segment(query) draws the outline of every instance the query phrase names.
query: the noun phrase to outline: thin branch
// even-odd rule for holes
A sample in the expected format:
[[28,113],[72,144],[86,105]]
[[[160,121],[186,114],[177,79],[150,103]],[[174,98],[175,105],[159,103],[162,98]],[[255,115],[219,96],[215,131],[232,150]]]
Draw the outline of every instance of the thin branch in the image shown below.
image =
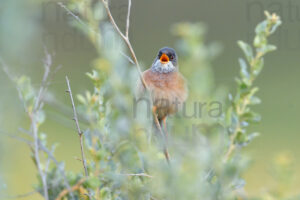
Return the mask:
[[126,58],[131,64],[135,65],[135,63],[129,56],[122,52],[120,52],[122,56]]
[[[48,150],[48,149],[39,139],[39,144],[40,150],[41,150],[48,155],[49,159],[51,159],[57,167],[57,168],[59,171],[64,180],[65,187],[66,187],[70,194],[72,199],[75,199],[74,195],[71,189],[71,187],[69,183],[65,174],[64,170],[60,168],[60,164],[59,163],[56,159],[53,154],[53,151]],[[35,145],[30,141],[18,136],[13,136],[9,136],[11,137],[18,140],[22,142],[24,142],[30,146],[31,146]],[[27,134],[27,131],[26,132]]]
[[76,15],[70,10],[61,2],[57,2],[57,4],[65,10],[66,10],[67,14],[71,15],[73,17],[81,24],[85,26],[87,26],[84,21],[81,20],[80,17],[79,17]]
[[137,176],[144,177],[153,178],[153,176],[143,173],[134,174],[132,173],[130,174],[121,174],[119,175],[130,176]]
[[129,38],[129,33],[130,21],[131,7],[131,0],[128,0],[128,10],[127,14],[126,27],[126,37]]
[[[63,170],[58,166],[60,165],[53,154],[53,151],[48,150],[48,149],[39,139],[39,146],[40,150],[41,150],[45,153],[46,153],[50,160],[51,159],[53,161],[60,173],[64,180],[65,186],[69,192],[71,196],[72,199],[75,199],[69,183],[65,174],[64,170]],[[6,135],[8,135],[7,136],[17,140],[25,143],[29,146],[33,148],[34,144],[33,142],[26,139],[22,137],[16,136],[18,135],[13,135],[1,132]],[[20,131],[31,136],[33,135],[28,131],[22,128],[19,128],[19,132]]]
[[81,154],[82,158],[82,162],[84,169],[86,178],[87,176],[88,178],[88,173],[87,169],[85,156],[83,146],[83,139],[82,137],[83,133],[80,128],[77,115],[76,108],[74,102],[72,93],[69,80],[67,76],[66,75],[66,80],[68,89],[67,92],[69,93],[72,105],[74,117],[73,119],[75,122],[77,129],[80,141]]
[[122,32],[119,28],[114,19],[109,9],[108,1],[106,0],[102,0],[103,3],[105,8],[107,11],[108,17],[109,17],[112,24],[115,29],[121,37],[125,40],[127,40],[127,38]]
[[49,198],[48,194],[47,179],[47,172],[43,171],[39,155],[39,146],[38,127],[38,123],[36,117],[37,113],[40,111],[41,105],[42,100],[44,93],[46,90],[47,83],[50,72],[50,70],[52,63],[52,59],[50,54],[45,50],[46,57],[44,61],[44,65],[45,71],[43,76],[42,83],[37,96],[36,97],[32,113],[28,113],[29,116],[31,121],[31,128],[34,141],[34,157],[36,162],[37,168],[41,178],[43,186],[44,196],[46,200],[50,199]]
[[[151,94],[149,91],[149,89],[145,80],[144,80],[142,72],[137,58],[133,48],[129,39],[130,16],[131,10],[131,0],[128,0],[128,9],[126,25],[126,35],[123,34],[118,26],[115,21],[112,15],[109,7],[108,0],[102,0],[102,1],[107,12],[108,17],[111,23],[114,28],[125,42],[129,50],[132,57],[133,61],[134,62],[140,78],[143,85],[150,96],[150,100],[153,106],[153,104]],[[162,129],[159,123],[156,115],[154,115],[154,120],[159,132],[163,139],[164,139],[164,133],[163,135]],[[164,140],[164,152],[166,159],[168,162],[169,164],[169,156],[166,143]]]
[[[4,60],[0,57],[0,62],[3,70],[11,81],[15,83],[16,82],[16,78],[13,76],[14,75],[10,73],[8,65],[6,64]],[[16,83],[15,86],[17,90],[19,98],[23,104],[23,107],[26,113],[27,111],[28,113],[26,105],[24,100],[20,89],[17,85]]]
[[48,200],[49,199],[48,194],[48,190],[46,176],[47,176],[44,172],[42,168],[40,159],[39,154],[38,131],[38,126],[35,114],[37,113],[31,113],[30,117],[31,123],[31,127],[33,135],[34,143],[34,157],[36,162],[37,168],[41,178],[43,186],[44,196],[46,200]]
[[28,146],[32,147],[33,145],[33,143],[29,140],[26,139],[22,137],[20,137],[16,135],[11,135],[4,133],[6,135],[13,139],[14,139],[27,144]]
[[[122,38],[126,44],[130,52],[134,62],[139,74],[141,80],[145,88],[148,89],[148,87],[143,77],[142,72],[139,65],[137,58],[130,42],[129,37],[126,37],[119,28],[119,27],[116,23],[113,17],[109,8],[109,5],[107,0],[102,0],[103,3],[108,15],[110,21],[114,28]],[[127,14],[128,18],[126,19],[128,19],[127,23],[128,23],[126,26],[126,31],[128,28],[128,33],[129,31],[129,26],[130,22],[129,21],[130,13]],[[131,3],[130,1],[128,8],[129,10],[131,7]]]
[[75,14],[69,9],[61,2],[57,2],[57,4],[67,12],[67,14],[71,15],[72,17],[82,25],[86,27],[91,31],[96,34],[98,34],[96,30],[93,29],[82,20],[81,21],[80,17]]
[[45,52],[46,58],[44,60],[44,68],[45,70],[42,81],[41,86],[39,90],[38,94],[36,98],[33,110],[34,113],[37,112],[40,107],[41,101],[42,103],[43,95],[45,94],[47,86],[48,86],[47,81],[48,83],[48,78],[49,76],[52,63],[52,58],[50,54],[48,53],[46,49],[45,48]]
[[61,174],[62,178],[63,176],[65,186],[71,196],[72,199],[76,199],[75,198],[70,185],[65,174],[64,170],[60,168],[59,163],[56,159],[51,151],[50,151],[39,141],[40,146],[41,150],[45,152],[48,156],[54,163],[57,167],[57,168]]
[[11,199],[18,199],[23,198],[21,199],[28,197],[37,193],[39,193],[37,191],[33,191],[31,192],[30,192],[23,194],[12,196],[1,196],[0,194],[0,198]]
[[56,199],[56,200],[60,200],[64,198],[64,197],[70,193],[70,191],[73,192],[74,191],[79,190],[79,189],[81,186],[86,180],[86,178],[83,178],[81,179],[73,186],[69,192],[69,190],[63,189],[65,190],[62,190]]
[[[126,44],[130,52],[132,59],[123,53],[121,51],[121,55],[122,55],[126,58],[127,58],[130,63],[134,64],[138,72],[141,81],[146,90],[149,94],[151,96],[151,93],[149,93],[149,89],[145,80],[144,80],[142,72],[140,66],[133,48],[129,39],[130,16],[131,8],[131,0],[128,0],[128,11],[127,16],[126,27],[125,36],[122,32],[119,27],[116,23],[113,17],[109,8],[108,1],[109,0],[102,0],[103,3],[108,15],[110,21],[114,28],[124,41]],[[86,26],[90,27],[82,21],[79,17],[66,7],[63,3],[59,2],[58,1],[58,5],[59,5],[64,9],[80,23]],[[156,122],[156,126],[160,132],[160,134],[163,138],[163,133],[161,127],[159,123],[157,124]],[[167,149],[166,147],[164,151],[167,160],[169,160],[168,155]],[[157,115],[153,117],[157,120]],[[150,99],[151,103],[153,103],[151,98]]]
[[[42,180],[45,199],[48,199],[48,191],[46,178],[47,174],[47,170],[49,166],[51,159],[55,164],[63,177],[65,184],[65,186],[70,193],[71,199],[75,199],[68,181],[66,176],[63,170],[59,167],[59,162],[55,158],[52,152],[47,149],[42,143],[38,137],[38,125],[36,121],[36,114],[42,109],[43,101],[43,97],[46,92],[48,87],[50,84],[50,71],[52,64],[52,56],[48,52],[46,48],[44,48],[45,52],[45,57],[43,61],[45,70],[40,88],[36,97],[34,105],[32,112],[28,112],[20,90],[16,85],[20,100],[24,103],[24,107],[26,112],[30,118],[31,122],[31,132],[21,128],[18,130],[25,133],[33,138],[33,142],[22,137],[14,135],[13,136],[9,135],[11,137],[15,139],[25,143],[34,149],[34,154],[37,165],[38,170]],[[39,156],[39,150],[43,151],[47,154],[49,158],[46,163],[45,171],[42,171]],[[0,56],[0,62],[4,71],[7,75],[11,81],[15,82],[16,78],[10,73],[8,67]],[[54,75],[62,66],[58,66],[51,75]]]

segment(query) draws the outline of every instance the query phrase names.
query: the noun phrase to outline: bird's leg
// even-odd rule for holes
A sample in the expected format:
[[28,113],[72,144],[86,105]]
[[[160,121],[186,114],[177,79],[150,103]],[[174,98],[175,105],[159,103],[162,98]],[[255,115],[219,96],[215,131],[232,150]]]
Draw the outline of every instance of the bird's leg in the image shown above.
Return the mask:
[[167,125],[166,120],[167,122],[167,116],[165,116],[162,120],[164,125],[164,129],[165,137],[166,142],[168,142],[168,134]]
[[162,136],[164,135],[162,134],[163,132],[161,128],[161,126],[158,119],[157,114],[157,107],[155,106],[152,107],[152,112],[155,124],[158,130],[159,130],[159,134]]
[[170,162],[169,159],[169,155],[166,142],[164,138],[163,132],[161,128],[161,126],[158,119],[157,114],[157,107],[155,106],[153,106],[152,109],[153,116],[155,124],[159,131],[161,136],[164,141],[163,142],[163,151],[166,159],[169,165]]

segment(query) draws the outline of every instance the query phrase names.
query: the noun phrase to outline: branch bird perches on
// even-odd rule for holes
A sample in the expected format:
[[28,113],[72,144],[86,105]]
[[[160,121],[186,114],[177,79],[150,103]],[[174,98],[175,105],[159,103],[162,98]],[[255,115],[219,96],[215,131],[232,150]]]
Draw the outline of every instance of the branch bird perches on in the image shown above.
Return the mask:
[[[102,0],[104,6],[107,12],[108,17],[111,23],[114,28],[124,41],[128,48],[130,52],[133,61],[139,74],[140,79],[142,83],[146,90],[149,94],[151,96],[151,93],[149,93],[149,87],[147,85],[146,81],[144,80],[142,72],[137,58],[134,50],[132,46],[129,38],[130,18],[132,1],[128,0],[128,6],[126,23],[125,34],[121,31],[119,27],[116,23],[112,15],[109,7],[108,0]],[[153,111],[154,122],[163,140],[164,139],[165,140],[163,132],[157,116]],[[165,157],[168,163],[170,162],[169,157],[166,141],[164,141],[164,145],[163,149]],[[150,97],[151,104],[153,105],[152,98],[151,99]],[[128,60],[131,61],[131,59]]]

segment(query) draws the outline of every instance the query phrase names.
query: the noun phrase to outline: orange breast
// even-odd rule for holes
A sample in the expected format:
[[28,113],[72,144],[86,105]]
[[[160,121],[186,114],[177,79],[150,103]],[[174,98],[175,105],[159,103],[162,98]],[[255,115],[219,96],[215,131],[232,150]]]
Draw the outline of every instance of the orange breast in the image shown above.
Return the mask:
[[184,77],[180,73],[176,71],[168,73],[162,73],[154,72],[150,69],[143,73],[143,76],[149,88],[152,97],[153,103],[157,108],[159,118],[163,118],[165,116],[170,114],[174,114],[177,110],[181,108],[183,104],[187,97],[187,90]]

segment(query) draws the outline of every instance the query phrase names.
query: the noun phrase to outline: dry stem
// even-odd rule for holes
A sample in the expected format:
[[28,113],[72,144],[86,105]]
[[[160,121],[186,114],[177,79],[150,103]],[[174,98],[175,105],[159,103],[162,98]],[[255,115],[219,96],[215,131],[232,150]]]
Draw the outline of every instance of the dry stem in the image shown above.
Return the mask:
[[68,89],[69,90],[65,91],[69,93],[72,105],[73,111],[74,116],[73,119],[75,122],[79,137],[80,141],[81,154],[83,167],[84,167],[85,175],[87,178],[88,174],[86,163],[86,160],[84,152],[83,143],[83,137],[82,139],[83,133],[80,128],[77,115],[76,108],[74,102],[72,93],[69,80],[67,76],[66,75],[66,80]]
[[[126,44],[129,50],[134,63],[138,72],[143,85],[145,88],[148,93],[149,91],[151,103],[153,104],[151,94],[147,85],[147,84],[144,79],[143,76],[139,63],[133,48],[129,39],[130,16],[131,12],[131,0],[128,0],[128,8],[126,24],[125,35],[122,32],[119,27],[116,23],[113,17],[109,8],[108,0],[102,0],[103,3],[110,21],[114,28],[124,41]],[[164,137],[164,133],[163,135],[162,129],[159,123],[156,115],[154,115],[154,120],[157,127],[163,140],[165,140]],[[164,151],[165,157],[169,164],[169,155],[166,144],[166,141],[164,141]]]
[[[79,180],[71,189],[72,192],[78,190],[79,190],[79,189],[84,182],[85,182],[86,178],[83,178]],[[56,200],[60,200],[64,198],[62,197],[64,197],[70,193],[70,191],[66,189],[65,189],[63,190],[62,190],[56,199]]]

